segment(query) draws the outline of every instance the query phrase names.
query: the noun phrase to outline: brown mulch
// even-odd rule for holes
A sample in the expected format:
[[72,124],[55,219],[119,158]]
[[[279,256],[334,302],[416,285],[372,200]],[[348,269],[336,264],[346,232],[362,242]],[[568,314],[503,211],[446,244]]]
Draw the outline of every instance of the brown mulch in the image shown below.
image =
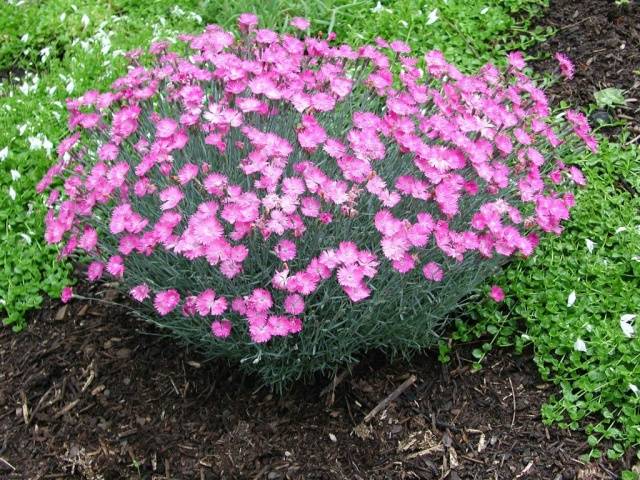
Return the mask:
[[[91,479],[149,478],[162,479],[463,479],[614,479],[621,466],[603,462],[586,465],[578,457],[588,449],[584,435],[543,426],[539,409],[552,388],[542,382],[530,357],[517,358],[503,349],[491,355],[484,370],[473,373],[468,349],[458,348],[449,367],[442,367],[432,355],[390,365],[375,354],[364,360],[351,376],[346,375],[335,385],[321,380],[310,386],[300,386],[280,399],[219,363],[207,363],[164,337],[140,333],[146,326],[112,309],[77,301],[64,308],[55,303],[39,312],[27,331],[17,335],[5,329],[0,334],[0,479],[76,478]],[[407,387],[367,422],[362,420],[385,398],[400,386]]]
[[[631,0],[625,5],[616,5],[614,0],[551,0],[546,15],[540,22],[541,26],[554,28],[557,34],[534,48],[532,53],[552,58],[532,63],[537,72],[557,72],[557,63],[553,57],[556,52],[563,52],[571,58],[575,65],[575,76],[573,80],[558,83],[548,90],[554,101],[565,100],[571,105],[586,109],[595,103],[594,93],[605,88],[617,88],[622,90],[627,101],[626,106],[607,111],[592,112],[591,121],[595,124],[598,118],[607,122],[624,121],[634,137],[640,134],[640,0]],[[608,133],[617,133],[620,129],[615,129]]]

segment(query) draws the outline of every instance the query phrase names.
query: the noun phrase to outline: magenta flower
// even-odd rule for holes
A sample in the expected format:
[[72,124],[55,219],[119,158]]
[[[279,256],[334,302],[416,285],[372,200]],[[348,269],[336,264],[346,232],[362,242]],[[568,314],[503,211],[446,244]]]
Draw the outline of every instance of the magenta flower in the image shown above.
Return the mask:
[[180,301],[180,296],[176,289],[170,289],[165,291],[161,291],[156,294],[154,301],[154,306],[159,315],[164,316],[166,315],[175,309]]
[[502,288],[494,284],[491,288],[489,296],[496,302],[500,302],[504,301],[505,297],[505,294]]
[[69,301],[73,296],[73,292],[72,287],[64,287],[62,290],[60,298],[61,298],[62,303],[68,303]]
[[232,324],[229,320],[225,319],[219,321],[215,321],[211,323],[211,330],[214,336],[218,338],[227,338],[231,334]]
[[149,296],[150,292],[150,287],[144,283],[134,287],[130,290],[130,294],[133,298],[139,302],[146,300]]
[[575,70],[574,65],[570,59],[562,53],[558,52],[555,55],[555,57],[558,62],[560,70],[562,75],[569,80],[573,79]]

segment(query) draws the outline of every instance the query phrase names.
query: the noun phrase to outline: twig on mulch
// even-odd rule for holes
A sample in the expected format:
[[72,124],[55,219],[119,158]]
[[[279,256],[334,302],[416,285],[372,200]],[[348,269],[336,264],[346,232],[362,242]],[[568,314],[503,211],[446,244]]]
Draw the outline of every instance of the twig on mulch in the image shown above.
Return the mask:
[[380,402],[367,414],[363,420],[363,423],[367,423],[373,418],[392,401],[396,399],[408,388],[416,381],[417,377],[413,374],[399,386],[388,396]]
[[516,412],[516,402],[515,391],[512,382],[511,377],[508,377],[508,378],[512,393],[513,413],[511,425],[511,428],[513,428],[515,424]]
[[4,458],[0,457],[0,462],[4,463],[5,464],[14,471],[17,469],[6,460]]

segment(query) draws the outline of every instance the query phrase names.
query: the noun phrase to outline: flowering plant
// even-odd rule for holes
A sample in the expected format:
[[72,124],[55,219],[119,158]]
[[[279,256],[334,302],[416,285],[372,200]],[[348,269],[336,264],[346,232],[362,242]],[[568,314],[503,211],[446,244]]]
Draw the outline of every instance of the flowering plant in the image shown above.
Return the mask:
[[506,73],[488,64],[475,76],[464,76],[437,51],[427,52],[422,65],[404,42],[380,40],[358,49],[334,44],[334,38],[303,37],[310,23],[299,17],[290,22],[297,34],[279,34],[259,27],[254,14],[239,16],[239,38],[213,24],[200,35],[180,35],[187,56],[168,51],[168,43],[153,43],[148,52],[130,51],[131,69],[106,92],[89,91],[68,103],[70,136],[58,145],[59,160],[37,186],[42,192],[59,176],[64,184],[50,193],[45,236],[49,243],[63,243],[61,255],[83,252],[90,281],[113,276],[137,303],[137,312],[209,355],[225,357],[259,373],[268,384],[280,384],[307,374],[354,361],[357,354],[375,347],[403,353],[432,344],[448,314],[510,255],[532,255],[541,231],[560,233],[574,199],[566,184],[585,182],[579,170],[559,161],[562,150],[580,148],[578,137],[594,150],[596,145],[583,115],[569,111],[565,122],[551,117],[546,97],[524,73],[523,55],[511,53]]

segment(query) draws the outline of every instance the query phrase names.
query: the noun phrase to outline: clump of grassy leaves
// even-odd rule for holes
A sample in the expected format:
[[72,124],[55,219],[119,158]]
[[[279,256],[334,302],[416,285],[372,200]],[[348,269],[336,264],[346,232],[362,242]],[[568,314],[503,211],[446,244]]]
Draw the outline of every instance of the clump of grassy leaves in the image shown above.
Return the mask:
[[[572,218],[562,235],[542,243],[533,258],[514,263],[496,280],[505,290],[507,297],[504,303],[480,302],[471,311],[472,321],[458,321],[452,338],[461,341],[483,339],[484,343],[473,352],[479,363],[494,345],[514,346],[518,352],[531,345],[535,361],[543,378],[559,386],[559,392],[542,408],[543,420],[565,428],[586,430],[590,448],[589,457],[598,458],[604,453],[611,459],[620,458],[628,448],[640,445],[640,162],[640,148],[602,141],[598,154],[565,159],[580,166],[588,179],[588,186],[577,194],[577,205],[572,211]],[[446,358],[447,348],[443,344],[440,355]],[[605,452],[601,451],[600,444],[610,446]]]
[[279,28],[295,15],[306,16],[312,20],[315,30],[335,31],[342,41],[359,44],[379,36],[406,39],[418,53],[438,47],[466,70],[471,70],[485,61],[499,59],[507,48],[523,49],[541,36],[543,32],[527,33],[530,19],[548,0],[438,0],[433,2],[410,0],[375,1],[315,0],[304,2],[288,2],[284,0],[240,0],[233,2],[190,0],[156,0],[150,3],[131,0],[52,0],[45,2],[9,0],[0,4],[0,76],[5,79],[0,86],[0,219],[6,227],[0,232],[0,317],[4,314],[3,323],[19,330],[25,326],[24,313],[41,304],[44,294],[57,296],[68,277],[70,267],[56,258],[57,252],[42,243],[44,200],[35,194],[34,185],[52,162],[57,142],[64,136],[66,116],[63,101],[88,89],[102,89],[125,70],[123,51],[146,46],[154,40],[201,29],[206,22],[232,26],[241,12],[254,11],[260,15],[263,27]]

